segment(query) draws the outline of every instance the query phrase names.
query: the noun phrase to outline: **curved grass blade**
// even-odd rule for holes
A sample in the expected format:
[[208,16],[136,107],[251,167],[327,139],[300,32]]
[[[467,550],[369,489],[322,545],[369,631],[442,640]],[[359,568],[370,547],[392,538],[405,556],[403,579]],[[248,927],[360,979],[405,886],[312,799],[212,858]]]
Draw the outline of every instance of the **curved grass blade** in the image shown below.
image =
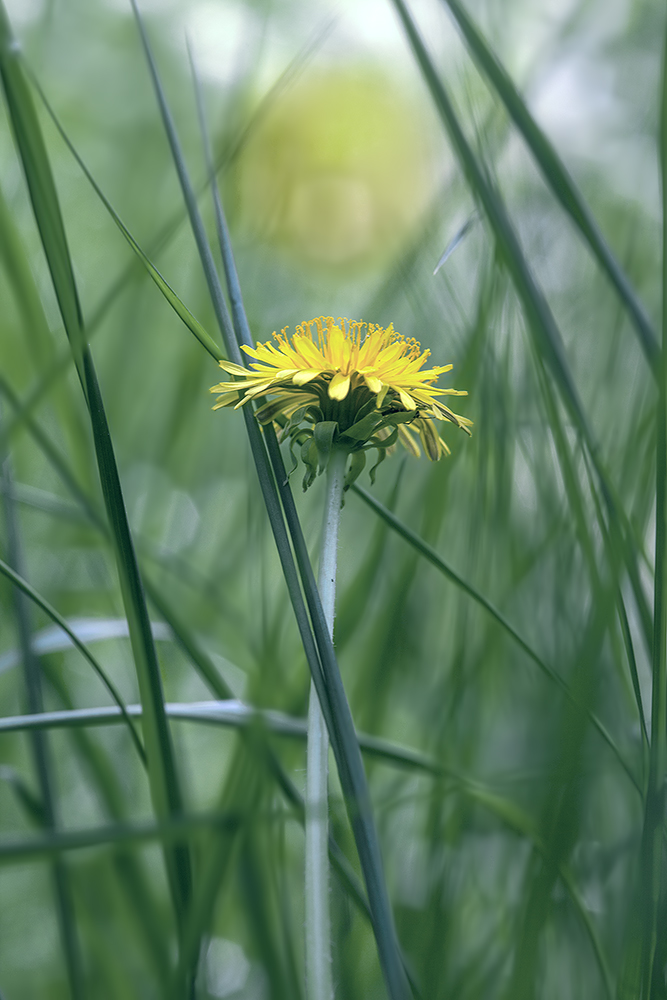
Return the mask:
[[[393,1000],[409,997],[411,988],[397,937],[386,884],[367,782],[353,721],[321,603],[303,534],[273,427],[268,424],[264,429],[264,436],[280,499],[287,523],[311,620],[319,657],[308,658],[321,707],[325,718],[366,885],[380,962],[388,991]],[[241,361],[239,345],[252,343],[232,249],[221,200],[211,171],[211,179],[218,234],[233,315],[234,329],[229,331],[229,317],[225,307],[221,326],[225,332],[228,352],[233,361]],[[218,282],[199,217],[192,220],[204,266],[210,286]],[[170,141],[183,183],[188,179],[173,128]],[[198,94],[198,103],[205,148],[209,149],[201,100]],[[257,427],[253,414],[247,414],[246,422],[249,432]],[[255,460],[265,461],[265,451],[253,448]],[[155,68],[151,62],[154,81],[159,89]],[[169,132],[170,119],[164,114],[165,124]],[[284,524],[280,516],[280,532],[284,536]],[[312,644],[312,636],[308,627],[308,645]],[[281,537],[281,544],[286,544],[289,552],[289,542]],[[300,589],[297,596],[302,603]]]
[[[307,720],[293,717],[277,711],[256,709],[235,699],[189,703],[165,703],[165,712],[171,719],[207,725],[240,728],[248,727],[259,722],[269,732],[275,735],[301,740],[306,739]],[[0,733],[5,733],[57,728],[73,728],[115,725],[122,721],[121,709],[111,706],[103,707],[55,711],[29,715],[0,717]],[[391,765],[439,776],[447,775],[458,777],[458,772],[415,750],[363,733],[357,733],[358,744],[364,752]],[[141,719],[142,705],[128,705],[126,710],[130,717]]]
[[3,838],[0,842],[0,866],[28,860],[45,860],[59,856],[66,852],[110,845],[127,845],[158,841],[165,845],[181,842],[189,835],[212,829],[228,831],[238,829],[244,817],[213,812],[209,813],[175,816],[160,822],[146,823],[119,823],[93,829],[65,831],[39,837],[17,839]]
[[412,50],[450,139],[471,191],[482,207],[492,230],[498,252],[511,278],[524,311],[528,329],[539,353],[543,356],[575,425],[590,455],[609,519],[611,543],[617,547],[627,568],[648,646],[652,644],[652,623],[638,569],[636,549],[630,543],[631,530],[603,464],[598,446],[581,403],[569,365],[560,332],[547,301],[538,285],[526,260],[502,199],[478,161],[464,134],[447,91],[433,64],[422,38],[404,0],[392,0],[408,38]]
[[[66,620],[68,625],[82,643],[93,643],[113,639],[130,637],[126,618],[71,618]],[[71,649],[74,644],[68,634],[63,632],[59,626],[42,629],[31,637],[32,648],[39,655]],[[0,673],[17,666],[20,661],[18,650],[10,650],[0,655]],[[169,641],[172,635],[162,623],[152,623],[152,629],[155,640]]]
[[[188,629],[178,616],[159,588],[147,577],[144,582],[148,596],[168,626],[171,633],[214,694],[223,699],[231,697],[231,693],[211,661],[203,652]],[[64,458],[45,432],[29,416],[24,419],[28,429],[55,470],[83,508],[88,518],[105,538],[109,537],[108,528],[93,501],[80,486]],[[340,879],[345,890],[366,918],[370,920],[370,912],[367,900],[354,872],[334,838],[330,836],[329,844],[330,860]],[[269,747],[266,747],[267,764],[302,826],[304,821],[304,807],[302,797]],[[26,411],[8,385],[0,379],[0,389],[4,390],[17,413]],[[392,750],[380,747],[375,751],[380,756],[392,757]],[[10,720],[0,720],[0,731],[9,731],[2,728]],[[133,889],[132,873],[125,880]],[[33,719],[33,725],[40,726],[40,719]],[[142,898],[134,900],[137,905],[143,904]],[[370,745],[370,736],[368,752],[374,752]],[[215,356],[219,354],[216,347]]]
[[[563,693],[572,703],[577,703],[574,695],[566,681],[536,653],[492,602],[456,573],[436,551],[364,489],[356,484],[351,489],[359,496],[409,544],[458,587],[489,613],[503,629],[523,651]],[[634,786],[641,796],[641,785],[602,722],[587,708],[586,713],[590,721],[601,737],[609,747]]]
[[68,637],[72,645],[78,649],[100,678],[118,707],[122,717],[128,726],[131,737],[143,764],[146,765],[146,754],[140,738],[132,721],[122,698],[113,682],[87,647],[79,638],[67,622],[46,599],[41,596],[24,578],[17,573],[6,563],[0,558],[0,573],[8,579],[49,617]]
[[[241,127],[233,139],[226,144],[215,157],[215,174],[223,172],[233,164],[249,139],[279,96],[303,70],[318,48],[325,40],[332,26],[330,22],[308,40],[269,90],[262,98],[250,121]],[[121,271],[108,288],[91,315],[87,325],[87,334],[90,339],[99,327],[110,306],[136,273],[140,260],[132,260]],[[30,414],[67,369],[71,361],[71,350],[58,352],[53,363],[35,385],[24,407]],[[152,241],[146,257],[151,259],[171,241],[187,214],[184,206],[178,206]],[[0,451],[4,450],[6,443],[16,430],[20,417],[16,416],[0,429]],[[43,92],[34,73],[24,64],[25,71],[39,95],[44,100]],[[48,102],[45,107],[64,139],[65,134]],[[208,188],[207,179],[197,187],[198,198]],[[68,147],[76,154],[67,138]]]
[[641,851],[642,935],[637,995],[643,1000],[655,995],[657,984],[653,979],[661,974],[654,968],[658,935],[658,917],[664,871],[664,854],[662,838],[666,798],[665,777],[667,769],[667,228],[667,100],[667,29],[664,30],[662,61],[660,135],[660,163],[662,186],[663,232],[662,289],[662,348],[660,357],[657,417],[656,452],[655,572],[654,581],[654,628],[652,654],[651,736],[648,783],[646,796]]
[[[85,995],[83,966],[69,877],[61,859],[55,859],[52,868],[58,930],[65,958],[69,986],[73,1000],[82,1000]],[[43,709],[42,679],[38,661],[31,647],[30,636],[32,631],[26,597],[22,587],[16,586],[13,590],[15,619],[22,656],[27,704],[31,712],[39,714]],[[45,733],[38,731],[31,735],[33,759],[39,785],[40,805],[44,827],[54,835],[58,826],[51,757]],[[8,557],[18,570],[22,569],[23,558],[11,489],[9,458],[5,458],[0,471],[5,489],[4,501]],[[19,574],[7,566],[13,580],[16,585]]]
[[[0,74],[17,147],[23,168],[33,209],[63,320],[88,408],[99,474],[117,562],[122,595],[127,616],[142,702],[145,709],[144,727],[150,791],[154,807],[160,819],[182,813],[182,801],[169,729],[163,707],[162,684],[141,581],[127,519],[111,437],[92,359],[86,343],[81,311],[59,203],[41,130],[16,47],[13,41],[4,7],[0,3]],[[165,859],[177,920],[182,925],[190,893],[191,877],[189,852],[184,844],[175,844],[166,852]]]
[[[548,848],[529,816],[515,803],[492,792],[475,782],[468,779],[460,779],[461,791],[493,814],[509,829],[530,841],[535,849],[548,860]],[[595,927],[582,898],[570,869],[565,863],[559,863],[558,874],[569,895],[586,932],[593,950],[608,1000],[614,997],[613,979],[605,953]]]
[[[154,889],[140,858],[134,851],[120,847],[112,852],[112,863],[117,873],[118,881],[127,898],[129,913],[136,927],[138,937],[144,942],[144,949],[149,958],[156,980],[162,990],[166,992],[169,964],[169,942],[164,932],[163,908],[156,899]],[[68,729],[68,735],[84,773],[89,775],[96,789],[108,819],[113,822],[126,822],[128,818],[125,791],[112,759],[85,728]],[[52,692],[65,710],[73,710],[74,706],[60,671],[47,657],[42,664],[44,678]]]
[[653,374],[658,378],[659,343],[641,302],[627,277],[604,238],[592,214],[576,185],[549,139],[532,116],[524,100],[508,74],[459,0],[444,0],[454,17],[477,64],[504,105],[508,113],[523,136],[536,161],[549,188],[573,221],[617,292],[629,315]]
[[[171,633],[204,681],[218,698],[231,698],[231,693],[210,659],[203,651],[190,631],[160,589],[151,580],[149,576],[144,581],[148,596],[166,623]],[[73,472],[50,438],[30,417],[26,421],[27,428],[54,469],[74,495],[90,521],[105,538],[109,538],[108,527],[93,501],[80,486]],[[338,873],[347,892],[364,914],[369,917],[368,903],[353,871],[334,839],[330,837],[329,847],[332,864]],[[288,801],[294,809],[299,820],[303,824],[304,807],[302,797],[268,746],[266,752],[267,765]],[[4,389],[17,412],[21,412],[21,404],[10,388],[0,380],[0,389]]]
[[217,360],[221,360],[223,356],[216,344],[205,329],[188,309],[137,242],[122,221],[106,197],[68,136],[37,81],[33,77],[33,82],[45,107],[65,144],[119,230],[169,304],[182,321],[200,342]]

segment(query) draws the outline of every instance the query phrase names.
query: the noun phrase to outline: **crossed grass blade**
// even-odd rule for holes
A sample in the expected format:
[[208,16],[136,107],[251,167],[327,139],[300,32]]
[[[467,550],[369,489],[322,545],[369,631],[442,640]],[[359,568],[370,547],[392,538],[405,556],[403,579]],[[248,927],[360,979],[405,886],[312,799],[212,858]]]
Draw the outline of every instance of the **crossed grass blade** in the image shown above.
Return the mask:
[[593,215],[553,145],[533,117],[526,103],[508,73],[484,38],[476,24],[458,0],[442,0],[449,8],[463,35],[473,57],[519,130],[539,167],[548,186],[572,220],[617,292],[631,320],[653,374],[658,378],[659,343],[641,301],[600,230]]
[[[266,437],[275,483],[258,427],[252,413],[243,413],[261,486],[307,657],[329,730],[366,883],[380,960],[390,995],[397,1000],[409,996],[409,988],[394,928],[365,777],[351,716],[316,587],[312,569],[275,437],[270,427]],[[228,241],[221,246],[230,288],[230,297],[235,311],[236,331],[232,326],[176,133],[135,0],[133,6],[175,164],[183,191],[202,264],[218,321],[229,357],[238,364],[241,359],[239,344],[249,328],[243,312],[240,291],[233,281],[236,271]],[[317,650],[314,645],[276,492],[276,482],[289,528],[313,625]],[[221,219],[221,203],[217,200],[218,225]]]
[[[73,1000],[84,1000],[83,969],[80,943],[78,936],[69,874],[61,859],[53,859],[52,872],[59,934],[65,958],[69,986]],[[8,575],[14,584],[13,594],[16,626],[21,650],[27,704],[31,712],[40,713],[43,708],[42,678],[39,663],[31,645],[32,629],[26,595],[19,573],[3,562]],[[54,789],[53,761],[44,732],[35,732],[31,737],[32,751],[39,787],[38,805],[43,827],[54,835],[57,827],[57,807]],[[1,474],[3,486],[8,558],[18,570],[22,570],[23,556],[12,490],[12,480],[8,458],[2,463]]]
[[[289,532],[311,621],[316,644],[320,667],[309,658],[311,673],[328,730],[365,881],[380,962],[388,991],[392,998],[408,997],[411,989],[418,991],[406,968],[397,937],[382,862],[367,781],[352,718],[298,515],[273,426],[268,424],[264,430],[264,438]],[[234,342],[229,345],[231,359],[237,363],[241,362],[240,345],[252,343],[239,280],[222,203],[212,170],[203,105],[195,74],[195,86],[205,151],[207,155],[219,241],[232,309]],[[174,131],[170,140],[175,158],[181,165],[179,173],[183,181],[187,176]],[[207,265],[206,244],[202,257],[206,272],[217,282],[217,276],[211,262]],[[192,228],[204,234],[200,219],[195,219]],[[253,447],[254,458],[266,459],[264,449],[257,453]],[[248,414],[254,430],[257,426],[253,416]],[[280,525],[284,534],[284,523],[281,516]],[[297,597],[302,604],[300,589]]]
[[[576,703],[576,697],[565,679],[560,676],[530,645],[490,600],[458,574],[438,553],[374,497],[357,484],[353,484],[352,490],[370,507],[399,535],[414,549],[431,563],[435,568],[485,610],[539,668],[563,693],[570,702]],[[642,794],[641,784],[604,725],[589,708],[584,708],[591,723],[612,752],[638,793]]]
[[[106,198],[68,137],[38,84],[34,81],[42,100],[63,139],[119,229],[166,299],[179,317],[216,361],[225,356],[212,339],[165,280],[132,236]],[[163,595],[147,579],[146,589],[162,615],[178,636],[181,644],[208,684],[214,684],[214,690],[221,695],[220,678],[206,659],[201,656],[192,637],[188,637],[182,622],[178,622]],[[369,916],[368,905],[352,871],[335,841],[330,839],[331,860],[345,887],[362,912]],[[285,793],[302,817],[303,809],[301,797],[283,773],[277,761],[273,761],[274,771],[278,768],[278,777]],[[75,493],[99,528],[101,521],[77,483]],[[265,494],[269,496],[270,512],[275,519],[279,514],[278,497],[271,498],[271,482],[264,478]],[[307,634],[308,626],[307,616],[301,599],[301,609],[297,611],[302,638]],[[17,418],[26,420],[30,429],[35,430],[24,408],[17,409]],[[65,482],[73,479],[60,458],[56,463],[59,472],[66,471]],[[289,542],[286,546],[278,542],[284,562],[289,560]],[[292,563],[293,592],[298,589],[298,580]],[[316,651],[311,637],[309,650],[311,657],[317,659]],[[258,437],[254,418],[250,417],[252,432]],[[193,961],[196,948],[193,938],[192,951]],[[53,449],[47,439],[49,457]],[[45,436],[40,432],[40,444],[44,443]]]
[[[159,907],[151,884],[140,858],[131,850],[121,848],[114,851],[112,863],[119,883],[125,893],[129,915],[138,937],[142,941],[156,980],[164,991],[167,986],[167,971],[169,967],[167,925],[163,909]],[[69,727],[67,731],[72,746],[80,762],[83,771],[89,775],[99,797],[106,818],[115,823],[128,822],[128,813],[124,788],[108,755],[87,730],[81,727]],[[74,711],[74,706],[60,669],[48,657],[41,662],[45,681],[65,711]]]
[[0,559],[0,573],[13,583],[27,598],[44,612],[66,635],[87,661],[105,686],[118,707],[124,721],[128,727],[132,741],[142,764],[146,765],[146,753],[136,728],[129,715],[124,700],[113,682],[99,662],[71,628],[61,614],[19,574],[9,565],[4,560]]
[[[231,698],[231,692],[191,630],[179,615],[161,589],[145,574],[144,583],[149,598],[170,629],[176,641],[208,687],[216,697],[226,699]],[[16,411],[22,415],[22,419],[38,446],[73,496],[89,521],[107,540],[109,535],[106,522],[93,500],[84,490],[64,457],[49,437],[28,414],[9,385],[0,379],[0,387]],[[329,847],[331,863],[337,872],[345,889],[363,914],[370,920],[368,903],[356,876],[334,838],[330,837]],[[304,823],[304,807],[302,797],[270,748],[266,746],[266,763],[286,798],[293,808],[300,823]],[[92,714],[73,715],[68,717],[69,723],[81,717],[82,725],[94,725],[94,718],[107,719],[107,713],[102,709],[93,710]],[[392,757],[392,751],[385,748],[378,748],[376,753]],[[119,819],[118,800],[116,796],[113,816]],[[43,720],[34,718],[31,723],[39,728]],[[6,727],[10,720],[3,720],[4,731],[10,731]],[[103,762],[98,759],[97,778]],[[94,749],[89,743],[87,752],[92,755]],[[136,879],[132,883],[133,888],[140,883]],[[61,701],[65,693],[60,690]],[[103,794],[109,799],[103,787]]]
[[[111,779],[105,759],[88,739],[84,728],[118,722],[120,716],[106,709],[74,710],[69,710],[12,720],[7,718],[0,721],[0,731],[5,732],[57,727],[65,728],[85,743],[80,756],[94,776],[114,819],[122,819],[119,794],[108,787]],[[148,576],[144,576],[145,591],[188,658],[212,692],[219,698],[228,699],[233,695],[190,629],[175,611],[170,602]],[[130,853],[118,859],[120,876],[137,915],[145,917],[139,921],[141,931],[148,939],[149,951],[155,958],[161,939],[154,933],[155,915],[148,903],[148,888]],[[95,527],[108,537],[106,525],[93,502],[80,487],[73,473],[48,437],[29,419],[28,428],[66,485],[70,487]],[[332,835],[329,841],[330,860],[346,892],[366,919],[371,920],[368,903],[358,879]],[[381,758],[430,771],[438,766],[415,752],[378,742],[377,747],[371,737],[362,738],[364,750]],[[303,799],[270,747],[265,746],[266,764],[300,823],[304,823]],[[237,710],[226,717],[212,718],[187,707],[166,705],[165,709],[171,719],[189,719],[206,723],[239,726],[244,730],[254,716],[251,708],[240,714]],[[297,722],[277,720],[272,717],[262,717],[263,724],[279,733],[305,736],[305,728]],[[141,718],[140,706],[130,706],[130,717]],[[157,962],[157,971],[164,980],[165,964],[164,960]],[[59,684],[59,696],[62,701],[66,694]],[[51,684],[57,683],[57,678],[49,674]],[[12,401],[18,405],[18,399],[12,394]]]
[[[602,461],[599,449],[581,402],[568,362],[560,331],[546,299],[537,284],[523,252],[500,195],[478,161],[464,134],[450,98],[440,77],[435,68],[413,18],[404,0],[392,0],[404,29],[416,60],[472,192],[483,209],[494,236],[497,250],[511,278],[524,311],[528,330],[535,342],[536,348],[544,358],[579,434],[589,453],[598,482],[609,522],[609,535],[612,545],[618,550],[627,569],[640,615],[647,646],[652,646],[652,617],[640,579],[637,557],[638,546],[633,546],[632,531]],[[614,566],[615,560],[612,556],[609,563]]]
[[656,966],[659,914],[664,874],[664,854],[663,835],[665,800],[665,775],[667,768],[667,228],[667,75],[667,28],[665,31],[663,45],[660,105],[660,159],[663,227],[662,290],[662,345],[659,368],[656,447],[656,480],[654,622],[652,654],[651,736],[648,779],[641,847],[640,914],[639,927],[630,925],[620,994],[623,998],[635,995],[643,1000],[655,995],[660,974]]
[[[88,408],[99,474],[117,562],[123,599],[129,626],[140,691],[146,713],[144,724],[149,783],[154,807],[159,818],[178,816],[183,810],[171,739],[164,710],[160,673],[127,517],[110,434],[93,363],[87,344],[65,231],[49,161],[39,123],[4,7],[0,4],[0,74],[16,143],[23,168],[34,213],[59,306]],[[186,844],[170,843],[164,853],[177,922],[182,925],[191,889],[190,859]]]
[[[251,118],[215,156],[214,165],[216,176],[232,166],[248,141],[284,90],[297,78],[327,36],[331,28],[331,22],[306,43],[261,101]],[[109,286],[93,311],[87,324],[87,335],[90,340],[112,305],[143,266],[160,286],[162,282],[153,273],[158,271],[151,262],[172,240],[187,215],[186,207],[178,206],[164,224],[151,242],[148,253],[144,255],[138,245],[134,247],[136,255]],[[26,403],[26,412],[30,415],[63,376],[72,360],[71,350],[67,349],[57,353],[53,362],[36,383]],[[97,185],[67,137],[29,66],[24,65],[24,71],[31,81],[60,134],[94,189]],[[16,415],[0,429],[0,450],[4,449],[8,441],[20,425],[20,415]],[[132,244],[130,235],[107,202],[106,207],[126,239]],[[208,187],[207,180],[196,189],[198,197]],[[96,189],[104,204],[106,198]],[[182,302],[178,300],[179,307],[185,308]]]

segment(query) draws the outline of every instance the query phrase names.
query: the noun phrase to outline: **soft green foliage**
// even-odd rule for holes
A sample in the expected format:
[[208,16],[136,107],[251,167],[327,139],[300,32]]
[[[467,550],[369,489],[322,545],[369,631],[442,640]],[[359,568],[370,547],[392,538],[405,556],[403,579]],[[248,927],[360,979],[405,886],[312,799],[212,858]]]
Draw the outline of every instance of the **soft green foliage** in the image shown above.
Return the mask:
[[[523,4],[437,0],[418,5],[389,0],[365,21],[326,22],[326,8],[302,3],[218,5],[240,33],[225,83],[199,65],[197,33],[190,41],[203,86],[198,110],[181,30],[218,4],[146,4],[145,25],[160,81],[161,115],[130,5],[70,0],[63,4],[10,3],[0,22],[0,454],[4,464],[0,529],[0,748],[0,994],[8,1000],[37,997],[298,999],[304,995],[303,814],[305,715],[312,670],[334,746],[331,825],[333,974],[338,998],[414,996],[507,999],[666,997],[667,913],[664,804],[667,737],[665,367],[660,351],[662,290],[659,120],[665,121],[661,74],[664,12],[657,0],[588,1],[547,15]],[[287,485],[275,436],[261,433],[249,410],[212,413],[208,389],[221,375],[214,359],[317,313],[363,317],[416,337],[471,395],[460,408],[475,424],[471,441],[451,429],[452,456],[433,464],[396,453],[350,488],[342,514],[334,657],[306,558],[317,549],[324,476],[302,497],[296,473]],[[405,88],[433,151],[431,204],[394,260],[303,254],[244,224],[243,152],[279,97],[341,53],[336,41],[370,28],[395,42],[375,57]],[[317,178],[308,191],[353,198],[360,219],[368,206],[358,185]],[[217,173],[230,228],[207,188],[207,156]],[[463,239],[433,276],[447,244],[471,217]],[[52,628],[63,619],[77,640],[69,646]],[[303,22],[303,47],[290,39]]]

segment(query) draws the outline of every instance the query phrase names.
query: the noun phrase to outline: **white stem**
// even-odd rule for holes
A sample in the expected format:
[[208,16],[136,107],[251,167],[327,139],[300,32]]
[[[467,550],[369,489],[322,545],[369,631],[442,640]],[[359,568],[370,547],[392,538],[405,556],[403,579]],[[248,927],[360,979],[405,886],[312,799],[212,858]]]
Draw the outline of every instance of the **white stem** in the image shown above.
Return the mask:
[[[315,687],[311,680],[309,707],[307,749],[305,855],[306,989],[308,1000],[333,1000],[330,939],[327,787],[329,742],[328,735]],[[338,537],[343,487],[347,453],[337,449],[331,454],[328,466],[322,544],[318,580],[319,594],[330,634],[333,639]]]

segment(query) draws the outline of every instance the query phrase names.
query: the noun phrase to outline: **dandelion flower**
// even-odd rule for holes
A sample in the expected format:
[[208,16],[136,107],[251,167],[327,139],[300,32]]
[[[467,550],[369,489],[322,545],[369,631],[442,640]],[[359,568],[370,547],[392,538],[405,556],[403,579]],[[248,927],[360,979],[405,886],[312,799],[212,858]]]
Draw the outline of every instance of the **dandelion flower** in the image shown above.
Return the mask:
[[453,412],[439,397],[450,395],[468,395],[465,391],[435,386],[440,375],[452,370],[452,365],[423,368],[430,355],[416,340],[402,336],[391,324],[385,328],[375,324],[323,316],[300,324],[290,338],[285,327],[273,341],[242,349],[252,360],[248,369],[222,360],[219,365],[238,381],[222,382],[210,390],[219,394],[213,409],[233,405],[236,409],[255,399],[265,400],[255,414],[261,423],[277,422],[293,448],[296,443],[301,446],[301,456],[310,471],[304,483],[305,488],[325,465],[331,446],[341,447],[353,455],[351,474],[354,479],[364,465],[366,449],[377,448],[380,462],[398,439],[415,455],[420,456],[419,439],[428,458],[435,461],[450,450],[436,429],[436,421],[447,421],[470,434],[471,421]]

